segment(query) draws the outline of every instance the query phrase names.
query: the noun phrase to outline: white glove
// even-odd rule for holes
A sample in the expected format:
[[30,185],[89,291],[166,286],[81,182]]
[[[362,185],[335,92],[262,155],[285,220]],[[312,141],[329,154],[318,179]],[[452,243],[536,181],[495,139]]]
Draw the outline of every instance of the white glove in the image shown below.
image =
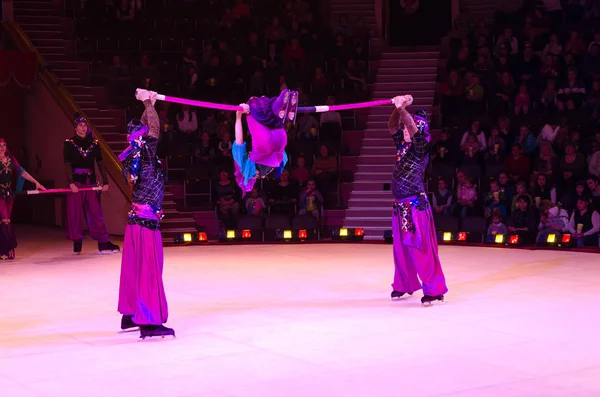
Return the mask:
[[404,97],[402,96],[397,96],[392,99],[393,103],[396,108],[400,108],[403,106],[404,102]]
[[393,98],[393,102],[397,109],[398,108],[405,107],[411,105],[413,101],[413,97],[410,95],[404,95],[402,96],[397,96]]
[[136,99],[137,99],[143,102],[143,101],[151,99],[150,98],[150,92],[147,90],[141,89],[137,89],[136,92]]

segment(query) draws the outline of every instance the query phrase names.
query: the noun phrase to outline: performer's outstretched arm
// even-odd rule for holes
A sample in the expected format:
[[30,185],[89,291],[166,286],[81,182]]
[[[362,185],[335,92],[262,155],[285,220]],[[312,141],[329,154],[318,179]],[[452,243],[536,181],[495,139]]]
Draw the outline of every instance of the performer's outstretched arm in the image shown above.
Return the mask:
[[245,110],[241,111],[237,111],[236,113],[235,134],[235,140],[236,144],[240,145],[244,144],[244,138],[242,122],[242,118],[243,114],[245,114],[249,113],[249,106],[246,104],[240,104],[240,106]]
[[398,117],[398,120],[390,120],[397,125],[402,124],[406,127],[411,137],[415,135],[418,131],[417,127],[412,117],[405,107],[410,105],[413,101],[412,96],[408,95],[403,96],[398,96],[393,99],[394,105],[396,106],[396,110],[391,117]]
[[147,97],[142,94],[142,98],[137,98],[142,100],[145,107],[145,110],[141,118],[142,123],[148,126],[149,130],[148,135],[151,137],[159,139],[160,133],[160,120],[155,108],[154,107],[156,100],[156,92],[147,91]]

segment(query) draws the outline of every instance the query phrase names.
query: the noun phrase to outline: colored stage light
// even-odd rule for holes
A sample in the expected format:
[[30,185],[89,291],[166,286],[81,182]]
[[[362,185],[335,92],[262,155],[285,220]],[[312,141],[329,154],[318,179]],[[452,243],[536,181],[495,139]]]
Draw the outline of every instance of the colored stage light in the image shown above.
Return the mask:
[[547,243],[552,244],[554,244],[556,241],[556,234],[549,234],[547,237]]
[[562,237],[561,242],[566,244],[570,243],[571,239],[571,235],[569,234],[564,234]]
[[444,232],[443,235],[443,241],[451,241],[452,239],[452,233],[448,232]]
[[348,235],[348,229],[344,228],[341,228],[339,231],[340,238],[341,237],[347,237]]
[[355,231],[354,235],[357,237],[363,237],[364,235],[364,229],[360,228],[356,228],[358,229],[355,229]]
[[207,237],[207,233],[205,232],[199,232],[198,235],[198,241],[202,242],[206,242],[208,240]]
[[284,230],[283,234],[283,238],[286,239],[291,239],[292,237],[292,231],[290,230]]
[[500,234],[496,234],[494,238],[494,242],[498,244],[502,244],[504,241],[504,235]]
[[306,239],[307,237],[307,231],[305,230],[299,230],[298,233],[298,238],[301,239]]
[[192,234],[190,233],[184,233],[183,236],[183,241],[187,243],[192,242]]
[[519,236],[517,235],[511,235],[509,238],[509,243],[515,245],[519,243]]
[[463,242],[467,240],[467,233],[465,232],[460,232],[459,231],[457,240],[459,241],[463,241]]
[[252,235],[250,230],[242,230],[242,238],[246,239],[251,237],[251,235]]
[[235,239],[236,237],[236,231],[234,230],[227,230],[226,234],[226,238],[229,239]]

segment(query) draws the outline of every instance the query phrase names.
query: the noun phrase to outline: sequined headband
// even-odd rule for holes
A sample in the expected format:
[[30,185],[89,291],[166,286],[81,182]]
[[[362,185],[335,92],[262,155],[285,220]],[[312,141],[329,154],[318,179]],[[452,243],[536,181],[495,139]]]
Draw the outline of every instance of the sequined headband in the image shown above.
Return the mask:
[[81,116],[76,118],[75,119],[74,121],[76,126],[78,124],[81,123],[86,123],[87,125],[87,119],[85,117]]

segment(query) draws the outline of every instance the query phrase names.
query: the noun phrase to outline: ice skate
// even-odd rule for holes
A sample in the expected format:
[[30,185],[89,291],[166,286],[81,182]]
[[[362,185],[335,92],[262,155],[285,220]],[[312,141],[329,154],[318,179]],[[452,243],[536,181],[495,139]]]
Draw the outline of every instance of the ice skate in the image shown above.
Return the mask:
[[163,325],[140,325],[140,338],[143,340],[148,337],[160,337],[164,338],[166,336],[171,336],[175,337],[175,332],[174,330]]
[[112,243],[113,242],[107,241],[109,242],[102,243],[98,243],[98,254],[111,254],[120,252],[120,248],[119,246]]
[[77,255],[81,254],[82,248],[82,240],[76,240],[74,241],[73,242],[73,252]]
[[435,301],[439,301],[443,302],[444,300],[444,295],[432,296],[428,295],[424,295],[421,299],[421,302],[423,306],[431,306]]
[[133,315],[123,315],[122,317],[121,324],[121,328],[122,330],[126,330],[139,327],[139,325],[134,322],[133,319]]
[[[406,292],[402,292],[394,290],[394,291],[391,292],[391,298],[392,300],[396,298],[398,299],[402,297],[407,294]],[[408,295],[412,295],[412,293],[408,293]]]

